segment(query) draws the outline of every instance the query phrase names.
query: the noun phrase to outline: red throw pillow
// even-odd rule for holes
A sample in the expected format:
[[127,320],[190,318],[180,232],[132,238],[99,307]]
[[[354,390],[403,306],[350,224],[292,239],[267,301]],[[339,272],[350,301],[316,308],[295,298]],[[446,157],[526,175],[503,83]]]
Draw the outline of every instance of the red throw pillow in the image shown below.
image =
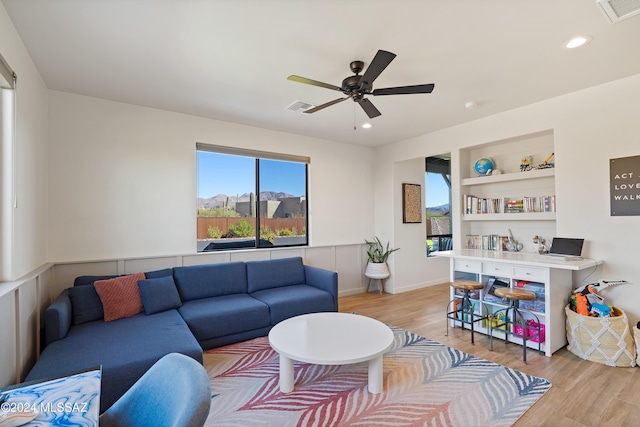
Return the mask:
[[97,292],[103,305],[104,317],[105,322],[127,317],[137,314],[144,310],[140,295],[138,284],[138,280],[145,280],[145,273],[137,273],[132,275],[122,276],[107,280],[96,281],[94,285]]

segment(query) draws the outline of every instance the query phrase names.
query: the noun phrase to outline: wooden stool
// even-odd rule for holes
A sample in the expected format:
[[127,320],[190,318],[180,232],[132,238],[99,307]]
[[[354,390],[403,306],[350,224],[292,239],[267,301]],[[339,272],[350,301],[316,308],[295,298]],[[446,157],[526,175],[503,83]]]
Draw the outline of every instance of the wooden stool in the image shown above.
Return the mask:
[[482,321],[488,317],[482,313],[482,304],[479,297],[477,301],[480,305],[480,313],[475,313],[472,302],[470,297],[471,291],[478,291],[484,288],[484,283],[467,280],[457,280],[450,283],[450,286],[458,290],[462,290],[463,294],[462,298],[455,298],[450,301],[447,306],[447,329],[446,336],[448,336],[449,323],[449,319],[454,321],[453,326],[455,327],[457,321],[461,322],[461,328],[466,324],[470,325],[471,335],[471,343],[474,344],[474,326],[475,322]]
[[[523,361],[526,365],[526,351],[527,349],[526,340],[538,337],[538,352],[541,352],[540,322],[537,316],[529,310],[524,310],[519,308],[519,302],[523,300],[535,300],[537,296],[533,292],[518,288],[499,288],[495,290],[495,296],[508,299],[510,303],[508,307],[497,311],[492,314],[495,319],[499,313],[504,313],[504,322],[499,324],[494,325],[494,322],[490,322],[490,349],[493,350],[493,345],[492,341],[493,335],[493,330],[497,328],[504,328],[499,331],[505,333],[505,343],[508,339],[509,335],[522,338],[523,356]],[[536,327],[529,326],[526,318],[535,319]],[[521,326],[521,333],[515,332],[515,326]],[[537,332],[529,336],[527,332],[534,329]]]

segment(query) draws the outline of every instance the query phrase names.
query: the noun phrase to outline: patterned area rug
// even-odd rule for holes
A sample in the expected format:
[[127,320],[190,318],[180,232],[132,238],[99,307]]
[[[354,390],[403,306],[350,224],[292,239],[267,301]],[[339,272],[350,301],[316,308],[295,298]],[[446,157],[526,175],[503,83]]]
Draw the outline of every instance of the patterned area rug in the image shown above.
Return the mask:
[[550,382],[465,353],[399,328],[391,327],[395,337],[393,346],[384,357],[384,384],[382,394],[370,394],[367,389],[367,363],[339,366],[314,365],[295,362],[295,390],[285,395],[279,391],[279,358],[269,345],[267,336],[204,352],[204,363],[210,376],[213,395],[211,411],[205,426],[423,426],[510,426],[552,386]]

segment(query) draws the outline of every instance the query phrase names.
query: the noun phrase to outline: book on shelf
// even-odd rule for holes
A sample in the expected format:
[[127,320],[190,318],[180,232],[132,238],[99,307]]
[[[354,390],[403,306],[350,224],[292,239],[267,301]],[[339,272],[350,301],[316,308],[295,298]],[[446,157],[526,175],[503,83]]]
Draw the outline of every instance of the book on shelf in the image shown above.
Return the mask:
[[463,197],[463,214],[486,214],[534,212],[556,212],[556,196],[524,196],[521,198],[511,198],[507,197],[493,198],[486,198],[465,194]]
[[490,277],[486,285],[483,299],[489,302],[506,302],[506,298],[501,298],[495,295],[495,290],[499,288],[508,288],[509,284],[502,281],[496,278]]
[[507,250],[505,243],[509,240],[509,236],[503,236],[494,234],[488,235],[472,235],[468,234],[470,235],[466,235],[466,249],[479,249],[484,250],[503,251]]

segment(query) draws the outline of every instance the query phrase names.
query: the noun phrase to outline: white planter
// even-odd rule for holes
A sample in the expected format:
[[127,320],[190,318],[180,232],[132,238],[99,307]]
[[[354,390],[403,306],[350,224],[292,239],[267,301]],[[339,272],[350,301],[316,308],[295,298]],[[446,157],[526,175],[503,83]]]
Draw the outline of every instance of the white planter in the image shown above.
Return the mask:
[[390,274],[386,263],[374,263],[368,262],[367,266],[365,270],[365,276],[372,279],[384,279],[388,278]]

